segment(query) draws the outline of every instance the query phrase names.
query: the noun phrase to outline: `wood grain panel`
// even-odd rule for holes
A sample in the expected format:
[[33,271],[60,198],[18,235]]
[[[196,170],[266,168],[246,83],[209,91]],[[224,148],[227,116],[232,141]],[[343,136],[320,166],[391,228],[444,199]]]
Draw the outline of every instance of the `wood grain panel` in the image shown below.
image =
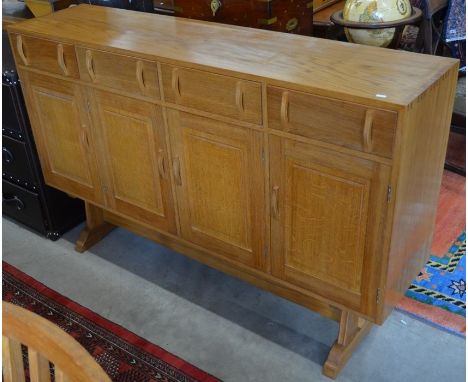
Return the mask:
[[270,185],[272,196],[272,239],[271,246],[273,275],[343,303],[364,313],[374,312],[376,305],[375,296],[377,285],[370,281],[370,275],[380,263],[382,252],[381,242],[387,205],[386,198],[389,175],[389,167],[374,162],[337,153],[333,153],[305,144],[277,137],[270,137],[270,158],[276,158],[270,164]]
[[[243,171],[247,165],[246,150],[230,144],[222,139],[211,137],[202,133],[196,133],[187,130],[183,137],[185,149],[187,180],[188,186],[191,190],[190,205],[193,229],[220,240],[245,249],[250,250],[251,239],[250,234],[251,230],[250,221],[237,212],[239,211],[247,211],[250,204],[248,190],[246,186],[246,180]],[[216,158],[212,165],[206,166],[211,158]],[[218,207],[224,204],[224,207],[221,211]],[[229,204],[225,204],[225,200],[230,200]]]
[[365,108],[365,106],[316,96],[310,94],[272,87],[268,87],[268,103],[269,127],[310,138],[386,157],[392,157],[397,118],[397,113],[381,110]]
[[25,35],[17,34],[12,34],[10,38],[12,49],[17,64],[73,78],[79,78],[78,68],[73,45],[60,42],[36,38]]
[[178,104],[205,111],[257,124],[262,124],[261,84],[255,82],[243,80],[227,76],[223,76],[201,71],[167,65],[161,65],[165,101]]
[[90,133],[89,118],[86,112],[86,103],[79,87],[75,84],[49,77],[21,71],[20,73],[36,144],[38,149],[44,176],[47,183],[73,195],[78,195],[92,201],[99,202],[101,198],[100,182],[98,178],[94,153],[94,142]]
[[389,250],[387,277],[386,282],[382,287],[385,291],[385,303],[380,311],[378,322],[382,322],[402,297],[412,281],[418,274],[429,258],[442,176],[447,144],[457,76],[456,67],[443,77],[421,97],[417,100],[402,118],[402,126],[399,146],[400,150],[398,160],[395,166],[399,172],[395,195],[395,203]]
[[172,232],[176,232],[174,209],[169,174],[169,166],[161,107],[152,104],[102,91],[93,91],[96,108],[94,115],[97,139],[100,143],[98,150],[106,184],[106,199],[110,207],[118,211],[145,221]]
[[175,173],[182,236],[188,240],[211,249],[221,251],[224,255],[255,267],[264,266],[262,257],[264,238],[263,193],[264,187],[262,159],[262,134],[205,118],[168,109],[168,117]]
[[[364,250],[364,238],[368,205],[369,183],[360,179],[352,180],[349,176],[345,178],[303,166],[290,161],[286,164],[287,180],[285,219],[287,224],[285,228],[286,248],[290,249],[285,255],[285,266],[293,271],[300,272],[353,291],[359,293],[361,280],[362,266],[362,258]],[[332,253],[332,257],[327,256]]]
[[156,99],[160,99],[159,90],[159,86],[156,62],[147,61],[124,55],[118,55],[103,51],[81,47],[76,48],[80,77],[84,80],[96,84],[123,91],[130,94],[141,95]]

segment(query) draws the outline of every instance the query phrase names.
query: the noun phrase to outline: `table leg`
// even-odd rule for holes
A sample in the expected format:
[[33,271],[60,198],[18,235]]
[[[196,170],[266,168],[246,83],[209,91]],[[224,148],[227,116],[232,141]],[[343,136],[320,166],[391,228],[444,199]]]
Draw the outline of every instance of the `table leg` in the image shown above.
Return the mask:
[[85,251],[98,242],[112,230],[116,227],[111,224],[104,221],[102,209],[91,204],[85,201],[86,219],[86,226],[80,234],[80,236],[75,245],[75,250],[81,253]]
[[335,379],[346,363],[360,342],[370,330],[373,324],[369,321],[359,317],[355,314],[347,311],[342,311],[339,330],[338,339],[332,347],[328,357],[323,367],[323,374],[331,378]]

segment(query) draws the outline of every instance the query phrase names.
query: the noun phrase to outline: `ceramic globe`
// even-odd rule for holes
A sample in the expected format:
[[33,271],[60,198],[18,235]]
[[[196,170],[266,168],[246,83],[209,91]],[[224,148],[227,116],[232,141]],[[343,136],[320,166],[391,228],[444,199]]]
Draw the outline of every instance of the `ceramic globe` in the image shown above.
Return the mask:
[[[343,12],[343,19],[347,21],[352,21],[366,23],[374,23],[400,20],[411,16],[412,8],[409,0],[346,0]],[[395,34],[395,28],[373,29],[358,29],[344,28],[348,41],[356,43],[381,47],[387,47],[393,39]]]

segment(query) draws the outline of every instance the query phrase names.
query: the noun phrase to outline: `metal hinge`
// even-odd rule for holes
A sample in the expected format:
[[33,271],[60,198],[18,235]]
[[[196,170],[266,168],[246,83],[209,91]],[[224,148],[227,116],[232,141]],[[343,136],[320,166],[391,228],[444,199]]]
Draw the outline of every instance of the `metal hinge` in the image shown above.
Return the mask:
[[377,288],[376,299],[376,303],[379,304],[380,304],[381,298],[381,289],[379,288]]
[[391,201],[392,193],[392,186],[390,185],[388,185],[387,192],[387,202],[389,203]]
[[263,251],[263,256],[266,258],[268,255],[268,248],[265,244]]
[[266,149],[262,148],[262,160],[264,163],[265,159],[265,150]]

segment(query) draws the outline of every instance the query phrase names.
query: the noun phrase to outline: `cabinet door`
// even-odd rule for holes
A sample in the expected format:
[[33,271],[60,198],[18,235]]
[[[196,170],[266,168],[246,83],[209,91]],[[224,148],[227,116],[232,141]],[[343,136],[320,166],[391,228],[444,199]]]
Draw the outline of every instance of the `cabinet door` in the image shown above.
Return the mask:
[[96,128],[96,138],[100,143],[98,151],[105,184],[105,198],[108,207],[118,212],[149,224],[155,227],[172,233],[176,233],[174,209],[170,183],[169,166],[161,107],[153,104],[106,92],[95,90],[93,100],[93,112]]
[[67,81],[24,71],[20,71],[21,77],[26,97],[27,106],[45,180],[48,184],[66,192],[95,203],[101,203],[101,189],[98,176],[94,151],[95,146],[90,131],[89,119],[86,109],[86,101],[79,85]]
[[187,240],[212,250],[221,256],[261,269],[264,264],[263,252],[264,240],[264,168],[262,160],[262,133],[201,117],[173,110],[168,110],[169,129],[173,154],[173,166],[182,235]]
[[270,137],[270,155],[271,203],[272,271],[275,276],[366,314],[372,314],[375,303],[382,247],[382,234],[387,202],[387,192],[389,177],[389,167],[364,159],[326,150],[302,143],[276,137]]

